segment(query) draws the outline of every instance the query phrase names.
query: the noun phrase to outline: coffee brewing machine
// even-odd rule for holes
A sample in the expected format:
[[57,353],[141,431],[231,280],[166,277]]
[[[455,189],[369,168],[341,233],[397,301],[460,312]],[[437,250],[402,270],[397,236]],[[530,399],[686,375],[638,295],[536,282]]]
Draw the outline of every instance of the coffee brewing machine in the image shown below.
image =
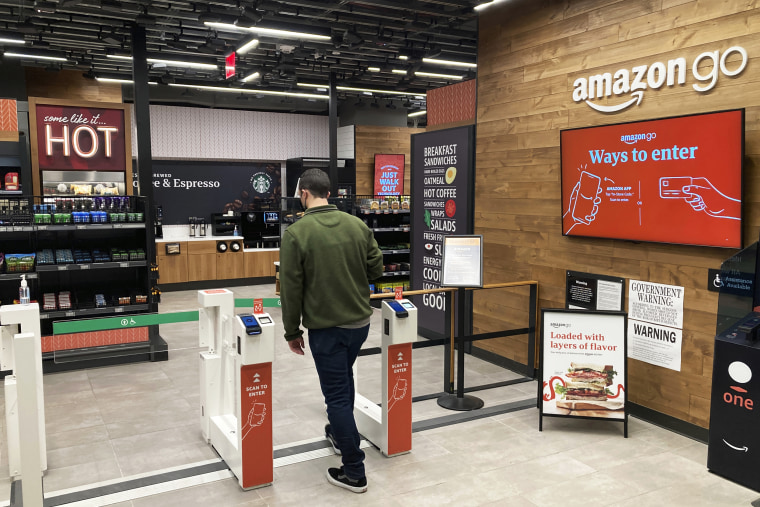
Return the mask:
[[280,223],[278,211],[250,211],[242,213],[242,230],[245,248],[278,248],[280,243]]

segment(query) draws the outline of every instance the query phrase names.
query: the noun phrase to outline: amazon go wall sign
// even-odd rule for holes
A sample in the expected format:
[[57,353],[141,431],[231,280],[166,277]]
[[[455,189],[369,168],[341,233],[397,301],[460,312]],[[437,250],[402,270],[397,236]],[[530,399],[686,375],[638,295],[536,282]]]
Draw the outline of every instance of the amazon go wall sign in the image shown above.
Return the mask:
[[[606,113],[622,111],[635,104],[640,105],[646,90],[656,90],[666,86],[685,85],[688,66],[685,58],[680,57],[663,62],[658,61],[648,65],[635,66],[630,69],[620,69],[613,73],[609,72],[578,78],[574,81],[572,97],[575,103],[583,101],[590,107],[598,111]],[[698,82],[691,87],[698,93],[704,93],[715,88],[721,75],[731,77],[739,75],[745,68],[748,62],[748,56],[744,47],[734,46],[722,52],[718,50],[702,53],[692,62],[691,73]],[[738,55],[739,61],[728,63],[728,59],[734,54]],[[592,101],[601,98],[607,99],[607,104],[599,104]]]
[[40,169],[63,170],[79,170],[124,171],[126,167],[124,113],[123,109],[111,109],[46,105],[37,104],[36,109],[38,161]]

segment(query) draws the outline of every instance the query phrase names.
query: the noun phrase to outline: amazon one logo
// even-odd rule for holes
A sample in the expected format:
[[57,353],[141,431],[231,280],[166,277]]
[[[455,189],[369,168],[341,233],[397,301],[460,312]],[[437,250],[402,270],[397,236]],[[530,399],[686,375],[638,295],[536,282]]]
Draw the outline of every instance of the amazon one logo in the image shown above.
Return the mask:
[[[730,385],[728,390],[723,394],[723,399],[726,403],[744,408],[750,411],[753,411],[753,400],[747,396],[747,390],[741,387],[734,385]],[[752,372],[748,365],[740,361],[734,361],[729,365],[728,370],[729,375],[734,382],[738,384],[745,384],[751,380]]]
[[[610,113],[624,110],[634,104],[639,105],[647,89],[659,89],[664,86],[684,85],[686,81],[687,63],[685,58],[679,57],[665,62],[655,62],[650,65],[642,65],[627,69],[620,69],[613,74],[609,72],[576,79],[573,85],[573,99],[575,103],[583,101],[590,107],[601,112]],[[692,75],[699,82],[691,85],[696,92],[703,93],[713,89],[717,83],[720,74],[730,77],[738,76],[745,68],[748,62],[747,52],[742,46],[732,46],[721,55],[719,50],[701,53],[693,62],[691,68]],[[731,64],[732,69],[728,69],[727,60],[734,52],[740,56],[740,61]],[[609,105],[596,104],[592,100],[606,98]],[[613,104],[615,98],[629,94],[629,97],[621,97],[621,102]]]

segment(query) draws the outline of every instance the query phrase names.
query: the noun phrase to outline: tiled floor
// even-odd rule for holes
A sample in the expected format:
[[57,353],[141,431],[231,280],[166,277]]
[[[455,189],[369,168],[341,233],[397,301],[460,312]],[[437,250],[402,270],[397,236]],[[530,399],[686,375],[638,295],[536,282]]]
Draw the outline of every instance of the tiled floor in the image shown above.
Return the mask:
[[[538,431],[538,411],[533,408],[414,433],[412,454],[386,459],[374,448],[367,449],[368,493],[359,496],[327,484],[323,472],[340,461],[332,456],[276,468],[274,485],[245,493],[233,478],[113,504],[124,507],[167,506],[306,505],[419,506],[456,505],[557,506],[590,505],[640,506],[685,505],[748,505],[760,495],[709,473],[705,468],[707,449],[705,445],[631,417],[628,440],[622,437],[622,425],[605,422],[546,418],[543,432]],[[199,427],[198,324],[163,325],[160,332],[170,345],[169,361],[100,368],[44,375],[48,462],[43,488],[49,493],[216,458],[215,452],[201,439]],[[273,375],[273,407],[274,445],[280,445],[320,437],[325,423],[324,407],[311,357],[291,354],[278,324]],[[443,383],[443,351],[441,346],[414,350],[413,396],[441,392]],[[486,384],[518,377],[513,373],[468,356],[466,363],[467,386]],[[535,396],[536,384],[531,382],[476,393],[490,407]],[[359,359],[359,384],[361,393],[378,402],[380,396],[379,355]],[[164,293],[161,312],[197,309],[196,291]],[[451,414],[432,400],[414,403],[413,420],[420,421]],[[273,297],[273,285],[234,288],[236,297]],[[379,346],[379,311],[375,312],[367,346]],[[0,475],[8,477],[7,441],[0,441]],[[9,497],[10,481],[0,481],[0,504]],[[280,310],[270,309],[277,323]]]

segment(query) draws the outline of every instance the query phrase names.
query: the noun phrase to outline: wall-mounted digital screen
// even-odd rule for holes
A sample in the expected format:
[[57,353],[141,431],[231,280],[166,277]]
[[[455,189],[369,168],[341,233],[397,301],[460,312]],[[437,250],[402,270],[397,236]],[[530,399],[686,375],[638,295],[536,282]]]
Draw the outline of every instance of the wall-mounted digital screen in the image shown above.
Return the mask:
[[742,247],[742,172],[744,153],[744,109],[726,111],[561,131],[562,197],[563,235],[734,248]]

